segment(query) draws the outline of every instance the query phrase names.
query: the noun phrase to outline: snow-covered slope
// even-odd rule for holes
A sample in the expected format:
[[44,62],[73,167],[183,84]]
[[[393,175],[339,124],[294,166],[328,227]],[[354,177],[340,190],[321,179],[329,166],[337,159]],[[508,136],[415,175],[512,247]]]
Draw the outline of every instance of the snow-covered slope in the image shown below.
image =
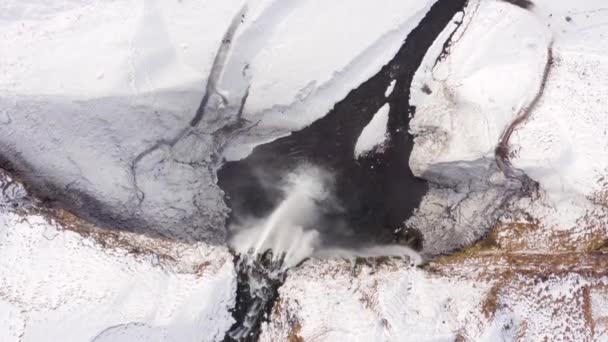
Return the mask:
[[[501,1],[483,1],[469,3],[463,24],[458,27],[447,58],[436,63],[437,55],[432,52],[427,55],[427,64],[422,66],[412,86],[417,110],[411,128],[418,136],[410,163],[415,173],[428,176],[432,171],[432,165],[457,161],[473,161],[486,157],[493,160],[494,149],[504,128],[516,117],[518,111],[529,102],[538,90],[546,60],[547,48],[552,38],[542,21],[530,12]],[[442,135],[442,139],[423,139],[432,126],[435,135]],[[433,92],[428,95],[421,89],[426,85]],[[445,33],[451,33],[455,28],[447,28]]]
[[[1,154],[29,178],[29,183],[51,197],[64,198],[73,208],[89,212],[91,217],[110,221],[110,225],[126,227],[148,226],[162,233],[187,238],[222,238],[223,206],[219,192],[209,172],[197,170],[187,164],[193,158],[184,158],[164,144],[152,157],[146,152],[159,142],[172,139],[186,127],[196,112],[218,47],[226,30],[241,4],[237,1],[206,2],[122,1],[105,2],[73,1],[48,2],[44,1],[11,1],[0,4],[3,15],[0,21],[0,48],[3,52],[0,63],[0,103],[2,142]],[[212,152],[208,139],[189,138],[201,151],[201,163]],[[208,210],[196,210],[196,204],[206,201]],[[175,150],[187,155],[190,148],[176,146]],[[181,232],[166,227],[182,223]],[[174,156],[164,163],[159,163],[158,157]],[[184,187],[182,182],[189,182],[190,187]]]
[[[428,247],[427,253],[435,254],[473,242],[479,238],[500,219],[522,211],[549,226],[571,229],[588,213],[597,211],[597,199],[605,190],[608,144],[605,94],[607,87],[604,60],[608,45],[603,28],[607,17],[600,1],[585,1],[575,6],[553,1],[536,1],[529,10],[504,1],[471,1],[463,16],[455,17],[455,24],[444,31],[444,38],[454,34],[446,56],[439,57],[443,43],[440,38],[428,54],[412,85],[413,101],[418,107],[410,129],[416,138],[410,165],[416,174],[431,181],[433,187],[421,204],[419,213],[408,223],[423,232],[427,241],[434,241]],[[537,206],[532,210],[529,200],[515,205],[511,200],[532,195],[541,197],[531,200]],[[533,191],[535,181],[540,191]]]
[[552,68],[540,101],[528,121],[513,138],[513,144],[517,151],[514,163],[542,185],[552,203],[563,209],[583,203],[606,190],[606,184],[602,181],[608,174],[608,114],[608,38],[606,30],[608,15],[601,1],[584,1],[574,9],[559,2],[543,1],[537,4],[538,16],[545,18],[548,26],[554,36]]

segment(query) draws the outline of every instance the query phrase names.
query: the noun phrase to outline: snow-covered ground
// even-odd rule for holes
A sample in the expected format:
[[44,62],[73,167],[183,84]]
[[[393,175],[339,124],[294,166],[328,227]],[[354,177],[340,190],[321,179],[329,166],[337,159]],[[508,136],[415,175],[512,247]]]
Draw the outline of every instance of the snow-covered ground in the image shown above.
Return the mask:
[[290,273],[286,283],[280,288],[280,297],[273,311],[271,322],[264,327],[261,341],[366,341],[397,341],[454,340],[455,334],[463,325],[476,325],[483,317],[479,309],[489,286],[434,276],[422,271],[410,268],[409,264],[398,260],[387,260],[377,265],[375,260],[369,263],[353,264],[345,261],[325,262],[311,261]]
[[[410,129],[416,138],[410,164],[414,173],[432,182],[432,189],[423,201],[418,214],[408,223],[422,231],[427,241],[434,241],[427,249],[428,254],[436,254],[468,244],[483,236],[498,219],[524,211],[532,218],[553,229],[571,231],[580,230],[581,220],[587,216],[597,217],[605,204],[598,200],[606,190],[605,178],[608,171],[608,135],[606,58],[608,54],[608,42],[605,31],[608,14],[600,1],[584,1],[575,5],[552,1],[535,1],[530,11],[501,1],[471,1],[463,18],[459,15],[455,20],[464,22],[445,29],[444,38],[455,32],[448,56],[436,62],[444,42],[439,39],[427,56],[412,85],[412,100],[418,107]],[[508,140],[509,156],[514,168],[522,171],[539,185],[538,198],[513,204],[510,199],[505,202],[505,194],[513,193],[516,199],[523,195],[522,184],[507,178],[495,162],[495,150],[511,123],[516,123],[512,134]],[[522,113],[528,114],[526,120],[518,121]]]
[[[462,266],[462,260],[451,266],[436,264],[437,273],[409,268],[408,264],[398,260],[362,261],[356,264],[343,261],[320,262],[312,260],[291,273],[280,291],[280,297],[272,312],[270,322],[263,327],[260,341],[490,341],[606,341],[607,315],[605,308],[608,298],[608,277],[595,275],[587,276],[576,272],[556,274],[557,269],[550,266],[534,265],[537,269],[530,273],[514,265],[504,273],[492,271],[492,265],[473,264],[470,268]],[[490,273],[482,277],[476,277],[480,271]]]
[[[98,342],[131,341],[220,341],[233,321],[228,309],[233,306],[236,284],[232,255],[224,248],[200,244],[190,245],[167,240],[148,238],[129,233],[110,232],[75,221],[63,223],[31,208],[17,211],[3,207],[0,213],[0,341],[94,341]],[[2,199],[8,203],[18,203],[25,193],[19,185],[3,175],[2,186],[5,190]]]
[[546,20],[549,29],[554,36],[552,69],[541,99],[528,121],[513,137],[513,146],[518,151],[513,163],[540,183],[556,210],[548,219],[554,218],[553,223],[569,229],[575,225],[575,221],[589,209],[589,202],[601,205],[596,197],[607,190],[605,179],[608,175],[608,93],[608,37],[606,33],[608,14],[601,1],[585,1],[574,8],[550,1],[538,2],[537,15]]

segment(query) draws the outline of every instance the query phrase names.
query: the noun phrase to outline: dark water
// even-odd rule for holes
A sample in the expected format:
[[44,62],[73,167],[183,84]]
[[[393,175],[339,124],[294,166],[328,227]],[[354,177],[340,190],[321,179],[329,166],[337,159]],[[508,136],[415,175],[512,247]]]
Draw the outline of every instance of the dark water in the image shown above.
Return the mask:
[[273,260],[271,250],[257,257],[246,255],[235,256],[235,261],[237,272],[237,302],[233,311],[233,317],[236,322],[227,333],[223,342],[253,341],[257,341],[260,331],[260,326],[263,321],[267,320],[278,294],[278,290],[285,278],[285,272],[280,271],[281,267],[281,260]]
[[[263,184],[278,180],[305,162],[330,170],[336,178],[335,193],[344,210],[329,210],[325,213],[328,226],[322,237],[327,244],[337,245],[380,242],[385,243],[395,239],[393,233],[416,209],[427,190],[427,183],[413,176],[408,164],[413,145],[413,138],[408,132],[409,116],[416,109],[409,105],[410,88],[413,77],[428,49],[457,12],[462,11],[466,0],[441,0],[434,4],[416,29],[409,34],[395,57],[370,79],[353,90],[326,115],[309,126],[288,136],[257,147],[243,160],[226,163],[218,174],[220,187],[226,192],[226,200],[233,212],[231,220],[238,222],[239,218],[247,216],[263,217],[270,213],[281,199],[281,192]],[[354,147],[361,132],[378,110],[386,103],[390,104],[388,128],[389,140],[384,152],[356,160],[354,156]],[[241,327],[247,310],[257,303],[253,295],[240,291],[234,316],[237,320],[231,331]],[[340,222],[353,231],[349,237],[332,233],[331,224]],[[257,320],[247,336],[238,340],[227,336],[227,340],[256,341],[261,320]],[[392,80],[396,81],[393,93],[387,98],[384,93]],[[277,284],[273,284],[269,290],[276,295]],[[271,305],[264,306],[270,311]]]

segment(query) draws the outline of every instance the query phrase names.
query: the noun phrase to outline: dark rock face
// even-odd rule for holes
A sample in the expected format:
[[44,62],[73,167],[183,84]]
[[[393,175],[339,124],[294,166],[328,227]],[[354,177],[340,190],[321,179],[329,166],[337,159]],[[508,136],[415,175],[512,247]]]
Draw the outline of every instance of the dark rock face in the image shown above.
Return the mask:
[[[265,184],[279,181],[285,175],[303,163],[309,163],[327,169],[335,176],[335,193],[343,209],[325,213],[330,223],[343,222],[355,232],[354,237],[339,236],[327,229],[325,238],[336,244],[364,242],[368,243],[389,241],[395,228],[400,227],[418,205],[428,186],[424,181],[413,176],[408,164],[414,138],[408,133],[409,116],[415,110],[409,105],[410,86],[413,77],[428,49],[455,14],[463,9],[466,0],[453,1],[439,1],[430,10],[417,28],[412,31],[394,58],[373,77],[352,91],[325,116],[303,129],[269,143],[256,147],[251,155],[240,161],[226,163],[218,174],[219,185],[227,194],[227,202],[233,211],[232,219],[237,221],[244,216],[265,216],[280,200],[281,194]],[[361,132],[380,108],[388,102],[390,106],[388,129],[389,139],[382,153],[371,154],[358,159],[354,158],[354,147]],[[392,93],[385,97],[385,92],[392,80],[396,82]]]

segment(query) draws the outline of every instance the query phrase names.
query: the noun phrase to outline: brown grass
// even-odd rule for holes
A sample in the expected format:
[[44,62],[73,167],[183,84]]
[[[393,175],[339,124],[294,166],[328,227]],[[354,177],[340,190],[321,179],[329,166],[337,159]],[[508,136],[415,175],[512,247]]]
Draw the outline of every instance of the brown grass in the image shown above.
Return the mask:
[[462,331],[461,331],[456,334],[454,342],[466,342],[467,340],[467,339]]
[[[605,227],[597,224],[604,219],[591,214],[581,220],[580,225],[575,232],[564,230],[555,231],[534,223],[515,223],[495,227],[486,237],[475,244],[452,255],[437,258],[427,265],[427,269],[443,276],[485,282],[493,284],[481,304],[481,312],[490,321],[500,309],[501,298],[515,291],[530,300],[543,300],[528,292],[526,283],[521,283],[516,279],[538,279],[543,282],[549,277],[565,277],[575,273],[587,279],[599,279],[608,275],[608,238]],[[576,297],[577,305],[571,304],[582,309],[582,317],[588,333],[594,337],[596,332],[596,324],[603,324],[595,321],[591,309],[590,286],[582,288]],[[528,336],[528,323],[525,319],[520,324],[517,334],[517,340],[526,340]],[[558,315],[567,314],[559,310],[566,305],[558,299],[552,303],[550,308]]]
[[[83,237],[92,239],[100,246],[105,249],[120,249],[131,255],[155,255],[161,260],[176,262],[176,259],[169,254],[169,250],[172,243],[170,240],[162,238],[147,238],[145,244],[144,242],[136,244],[126,236],[130,233],[126,233],[99,228],[71,213],[65,210],[59,209],[40,209],[38,213],[48,220],[57,222],[60,226],[58,229],[63,229],[75,232]],[[207,265],[199,265],[197,271],[203,271]]]
[[590,196],[589,198],[592,203],[606,207],[608,207],[608,189],[606,189],[597,192]]
[[583,289],[583,300],[582,307],[585,321],[588,323],[592,333],[592,335],[595,335],[595,320],[594,322],[591,305],[590,287],[586,285]]
[[301,330],[301,324],[297,321],[290,329],[288,335],[288,342],[304,342],[304,340],[299,334]]
[[590,196],[588,198],[592,203],[606,207],[608,207],[608,170],[606,170],[606,176],[601,176],[597,181],[601,189]]
[[283,299],[279,296],[277,300],[275,302],[272,311],[272,317],[277,320],[280,318],[282,310],[283,310]]
[[490,319],[494,317],[498,307],[499,294],[502,284],[498,283],[491,288],[486,297],[482,303],[482,312],[486,318]]

